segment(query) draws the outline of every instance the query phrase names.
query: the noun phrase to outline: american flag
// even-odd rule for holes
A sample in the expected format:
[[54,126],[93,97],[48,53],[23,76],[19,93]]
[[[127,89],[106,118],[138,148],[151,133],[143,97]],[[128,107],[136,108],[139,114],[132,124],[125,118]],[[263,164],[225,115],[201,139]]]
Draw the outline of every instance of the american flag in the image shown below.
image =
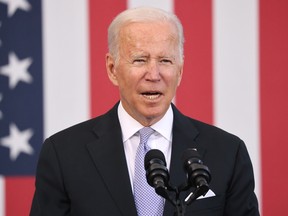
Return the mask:
[[[31,200],[31,191],[33,188],[34,175],[39,152],[43,138],[43,80],[42,57],[42,23],[41,2],[36,0],[30,1],[19,1],[1,0],[0,3],[0,215],[27,215],[27,205]],[[18,213],[14,209],[19,208]],[[22,209],[25,209],[25,214]]]
[[34,190],[34,176],[39,152],[44,139],[59,130],[103,113],[118,100],[118,91],[107,78],[105,66],[105,55],[107,51],[107,28],[114,16],[124,9],[144,5],[159,7],[176,13],[183,23],[185,36],[185,63],[183,79],[175,99],[176,104],[182,112],[192,117],[218,126],[241,137],[245,141],[253,163],[256,182],[256,191],[263,216],[288,215],[287,196],[288,192],[287,141],[288,104],[287,100],[288,86],[288,0],[282,0],[149,0],[37,0],[0,0],[0,216],[20,216],[28,215]]

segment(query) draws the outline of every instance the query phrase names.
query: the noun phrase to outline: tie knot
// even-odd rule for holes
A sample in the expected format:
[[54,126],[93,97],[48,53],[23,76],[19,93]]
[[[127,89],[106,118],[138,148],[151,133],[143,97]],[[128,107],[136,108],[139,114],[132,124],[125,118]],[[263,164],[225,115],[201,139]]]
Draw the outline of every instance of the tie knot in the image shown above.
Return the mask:
[[153,134],[154,130],[152,128],[148,127],[145,127],[139,130],[140,136],[140,143],[147,143],[148,140],[151,135]]

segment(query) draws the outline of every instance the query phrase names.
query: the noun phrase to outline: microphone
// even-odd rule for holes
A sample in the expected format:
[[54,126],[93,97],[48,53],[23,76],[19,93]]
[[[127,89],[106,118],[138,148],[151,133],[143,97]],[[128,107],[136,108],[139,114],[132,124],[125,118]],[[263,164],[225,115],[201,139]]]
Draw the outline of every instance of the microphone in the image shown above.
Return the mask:
[[[186,182],[178,187],[172,187],[169,182],[170,177],[166,164],[165,156],[161,151],[156,149],[152,149],[146,153],[145,158],[144,164],[146,172],[146,177],[148,184],[154,188],[156,193],[164,198],[172,204],[176,208],[175,215],[179,215],[183,216],[185,212],[186,206],[190,205],[192,201],[196,200],[199,196],[204,195],[208,192],[209,188],[209,184],[211,180],[211,175],[208,167],[204,165],[200,158],[201,158],[196,149],[188,149],[184,152],[182,156],[183,164],[184,169],[187,174],[187,178]],[[181,200],[180,193],[189,189],[192,188],[192,192],[187,196],[185,200]]]
[[167,188],[169,180],[169,173],[167,168],[166,167],[166,162],[164,154],[159,150],[157,149],[153,149],[149,151],[148,151],[146,155],[145,156],[145,165],[146,175],[147,181],[149,185],[156,189],[159,188]]
[[193,196],[189,198],[188,203],[192,203],[192,200],[197,199],[199,196],[204,195],[208,192],[209,188],[209,184],[211,180],[211,176],[210,171],[207,166],[204,165],[199,154],[196,149],[190,149],[192,148],[185,150],[182,156],[183,166],[187,174],[187,181],[189,186],[194,187],[197,189],[193,192]]
[[175,189],[170,186],[169,181],[170,178],[168,170],[166,167],[166,162],[164,154],[159,150],[155,149],[151,149],[153,150],[148,151],[145,156],[145,164],[144,162],[146,172],[146,176],[148,184],[154,188],[156,193],[164,198],[170,202],[175,206],[176,206],[175,200],[173,199],[171,195],[168,191],[172,191],[176,192]]

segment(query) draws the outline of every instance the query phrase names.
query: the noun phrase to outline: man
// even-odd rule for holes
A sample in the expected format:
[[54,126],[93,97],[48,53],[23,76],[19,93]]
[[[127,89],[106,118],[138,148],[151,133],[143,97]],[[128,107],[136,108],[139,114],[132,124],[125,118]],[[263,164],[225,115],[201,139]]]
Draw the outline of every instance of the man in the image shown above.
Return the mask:
[[148,194],[146,201],[140,200],[140,208],[136,193],[138,185],[135,181],[137,174],[137,167],[135,163],[140,145],[139,130],[144,127],[154,129],[146,142],[148,148],[159,149],[164,153],[169,171],[171,185],[178,186],[186,181],[186,175],[182,167],[181,157],[184,151],[189,148],[197,149],[205,164],[209,167],[212,177],[210,184],[209,196],[196,200],[186,208],[186,215],[203,216],[229,215],[234,216],[251,216],[259,215],[257,201],[254,191],[254,180],[251,162],[243,141],[235,136],[214,127],[182,115],[171,102],[181,81],[183,70],[183,44],[184,40],[182,26],[176,16],[161,10],[152,8],[137,8],[125,11],[118,15],[109,26],[108,33],[109,52],[106,56],[106,65],[108,76],[112,83],[119,87],[120,101],[109,111],[105,114],[67,129],[52,136],[45,141],[39,160],[36,177],[36,189],[30,215],[47,215],[51,216],[74,215],[87,216],[92,215],[135,216],[141,212],[141,206],[148,209],[155,205],[159,213],[146,213],[146,215],[174,215],[175,207],[160,197],[160,202],[147,204],[149,199]]

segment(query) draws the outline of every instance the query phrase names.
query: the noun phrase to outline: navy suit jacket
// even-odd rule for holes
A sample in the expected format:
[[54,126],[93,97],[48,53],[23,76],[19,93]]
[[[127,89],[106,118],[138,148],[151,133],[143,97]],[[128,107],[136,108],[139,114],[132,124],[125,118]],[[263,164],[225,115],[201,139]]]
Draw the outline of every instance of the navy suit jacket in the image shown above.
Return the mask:
[[[36,188],[31,209],[30,216],[103,216],[137,216],[126,162],[122,139],[122,135],[117,113],[117,104],[109,111],[103,115],[66,129],[48,138],[43,145],[38,164],[36,178]],[[186,148],[197,148],[205,165],[209,167],[212,177],[210,187],[216,196],[197,200],[187,207],[185,216],[216,216],[220,215],[243,216],[259,216],[257,200],[254,191],[254,177],[251,162],[245,145],[241,139],[213,126],[192,119],[181,114],[172,103],[174,116],[173,125],[173,132],[172,151],[170,171],[170,184],[177,186],[182,184],[186,178],[182,167],[181,156]],[[174,207],[166,201],[163,215],[170,216],[174,215]]]

